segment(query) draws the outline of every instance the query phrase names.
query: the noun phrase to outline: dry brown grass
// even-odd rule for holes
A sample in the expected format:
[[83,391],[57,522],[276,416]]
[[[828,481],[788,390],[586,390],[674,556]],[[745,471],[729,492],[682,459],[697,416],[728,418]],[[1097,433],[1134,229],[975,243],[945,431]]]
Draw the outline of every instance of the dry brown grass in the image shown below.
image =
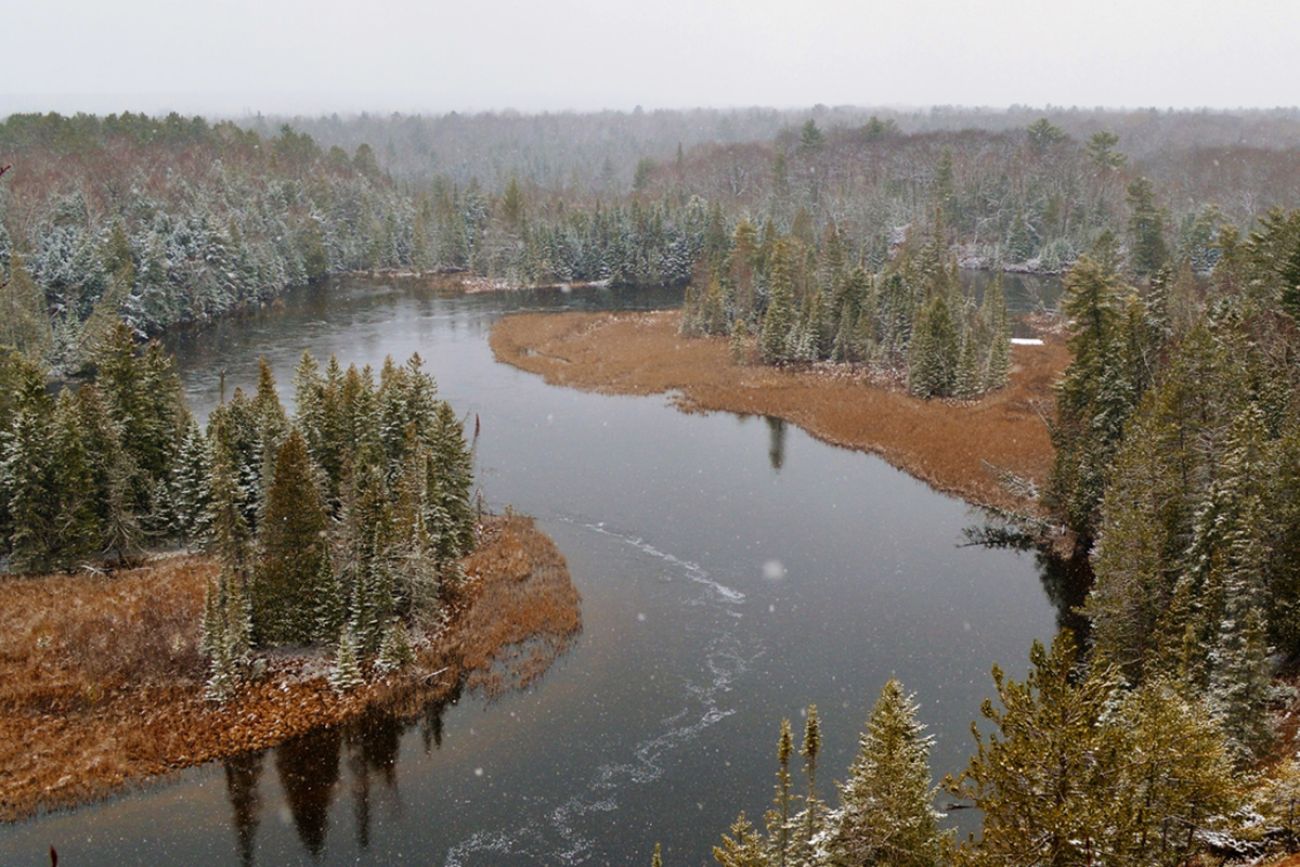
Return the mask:
[[465,560],[466,573],[496,576],[492,581],[484,582],[475,604],[461,620],[457,632],[461,657],[470,673],[468,684],[494,694],[506,689],[526,687],[544,672],[553,660],[566,650],[581,629],[580,597],[570,578],[565,560],[549,538],[535,529],[532,519],[509,514],[495,526],[496,537]]
[[497,359],[544,376],[547,382],[609,393],[628,394],[677,393],[677,403],[685,410],[720,410],[780,417],[833,444],[880,454],[889,462],[936,487],[978,504],[1021,509],[1029,505],[1004,489],[990,465],[1041,483],[1046,478],[1053,452],[1043,415],[1052,413],[1053,385],[1070,359],[1061,337],[1046,333],[1044,347],[1013,346],[1012,382],[1007,388],[970,403],[919,400],[834,366],[777,369],[762,365],[737,365],[731,361],[727,339],[679,336],[680,311],[648,313],[603,313],[521,314],[502,318],[494,327],[489,341]]
[[[539,675],[580,629],[579,599],[559,552],[528,518],[507,516],[487,519],[480,548],[464,565],[475,578],[456,602],[449,628],[405,671],[339,697],[316,673],[323,669],[318,656],[276,655],[266,676],[223,707],[210,704],[202,696],[204,669],[198,646],[204,587],[216,564],[200,556],[163,558],[111,578],[82,575],[16,579],[0,581],[0,820],[12,821],[40,810],[72,805],[167,771],[270,746],[324,725],[336,725],[378,705],[399,713],[415,713],[428,702],[448,697],[463,682],[482,678],[485,689],[505,686],[500,663],[518,658],[519,669],[512,682],[526,684]],[[510,645],[545,648],[540,654],[517,654]]]

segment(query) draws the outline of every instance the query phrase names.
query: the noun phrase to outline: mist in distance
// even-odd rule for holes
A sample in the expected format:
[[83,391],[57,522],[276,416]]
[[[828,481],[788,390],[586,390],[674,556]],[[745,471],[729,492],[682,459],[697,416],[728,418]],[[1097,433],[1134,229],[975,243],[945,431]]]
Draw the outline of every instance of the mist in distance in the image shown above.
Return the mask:
[[193,113],[217,116],[390,112],[619,110],[694,107],[849,105],[866,106],[1062,106],[1255,108],[1294,105],[1294,35],[1300,31],[1300,4],[1271,0],[1226,4],[1202,0],[971,3],[952,0],[819,0],[803,3],[729,0],[616,3],[593,0],[438,2],[391,0],[361,4],[322,0],[237,0],[199,5],[143,0],[104,4],[90,0],[47,0],[9,9],[2,16],[7,45],[0,55],[0,116],[19,111]]

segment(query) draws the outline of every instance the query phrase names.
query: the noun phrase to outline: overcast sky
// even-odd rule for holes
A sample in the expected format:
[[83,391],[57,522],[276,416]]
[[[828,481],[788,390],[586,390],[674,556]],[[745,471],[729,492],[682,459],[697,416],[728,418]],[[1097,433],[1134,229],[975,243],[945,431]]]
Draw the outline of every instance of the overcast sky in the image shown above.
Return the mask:
[[356,0],[33,0],[6,4],[0,14],[0,113],[36,110],[174,110],[215,114],[349,111],[535,110],[772,105],[1054,105],[1262,107],[1300,104],[1300,3],[1295,0],[885,0],[549,0]]

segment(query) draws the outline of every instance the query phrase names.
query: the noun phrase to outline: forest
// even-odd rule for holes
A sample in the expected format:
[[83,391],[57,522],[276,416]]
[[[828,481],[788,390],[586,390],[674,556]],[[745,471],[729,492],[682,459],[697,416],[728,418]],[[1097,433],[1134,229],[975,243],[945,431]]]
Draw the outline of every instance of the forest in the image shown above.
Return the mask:
[[401,367],[387,361],[376,383],[371,369],[344,368],[332,357],[324,371],[305,353],[295,377],[297,414],[287,416],[266,363],[253,396],[236,389],[201,428],[184,404],[172,361],[154,342],[139,351],[130,329],[118,322],[93,356],[94,377],[53,397],[45,388],[46,370],[12,350],[0,368],[6,399],[0,411],[5,446],[0,471],[0,542],[10,569],[31,573],[75,570],[90,562],[120,569],[139,562],[148,552],[180,547],[210,551],[221,567],[206,589],[201,646],[211,665],[206,691],[213,700],[227,700],[253,671],[253,652],[284,645],[334,647],[336,658],[330,681],[342,691],[362,683],[367,659],[382,673],[412,660],[410,625],[421,640],[441,627],[446,604],[464,580],[458,563],[475,545],[479,515],[472,501],[473,463],[459,421],[416,355]]

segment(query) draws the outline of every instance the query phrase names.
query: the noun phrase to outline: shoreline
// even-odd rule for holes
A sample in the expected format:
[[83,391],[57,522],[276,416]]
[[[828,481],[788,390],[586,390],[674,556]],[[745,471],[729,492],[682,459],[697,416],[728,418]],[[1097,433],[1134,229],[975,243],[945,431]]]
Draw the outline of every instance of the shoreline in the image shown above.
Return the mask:
[[[412,717],[430,703],[453,699],[463,688],[491,695],[532,684],[571,644],[581,630],[580,598],[560,552],[530,518],[509,514],[484,518],[479,547],[461,563],[471,580],[452,605],[449,622],[437,635],[418,638],[414,663],[340,696],[324,680],[331,658],[320,650],[267,652],[267,673],[222,706],[202,698],[206,665],[198,651],[204,585],[217,566],[210,558],[192,555],[162,556],[112,577],[85,574],[0,579],[0,788],[0,822],[8,823],[102,799],[184,768],[275,746],[314,729],[339,725],[376,709]],[[64,662],[88,653],[86,664]]]
[[1070,359],[1061,337],[1043,333],[1044,346],[1013,345],[1011,384],[974,402],[925,401],[870,381],[865,372],[838,364],[779,368],[732,362],[727,338],[679,336],[680,310],[645,313],[520,313],[501,318],[492,327],[489,342],[496,360],[543,377],[548,383],[604,393],[630,395],[671,394],[676,407],[686,412],[721,411],[778,417],[833,445],[876,454],[891,464],[936,489],[981,507],[1034,513],[1034,502],[1007,490],[999,481],[1000,470],[1042,486],[1054,455],[1046,423],[1054,399],[1053,386]]

